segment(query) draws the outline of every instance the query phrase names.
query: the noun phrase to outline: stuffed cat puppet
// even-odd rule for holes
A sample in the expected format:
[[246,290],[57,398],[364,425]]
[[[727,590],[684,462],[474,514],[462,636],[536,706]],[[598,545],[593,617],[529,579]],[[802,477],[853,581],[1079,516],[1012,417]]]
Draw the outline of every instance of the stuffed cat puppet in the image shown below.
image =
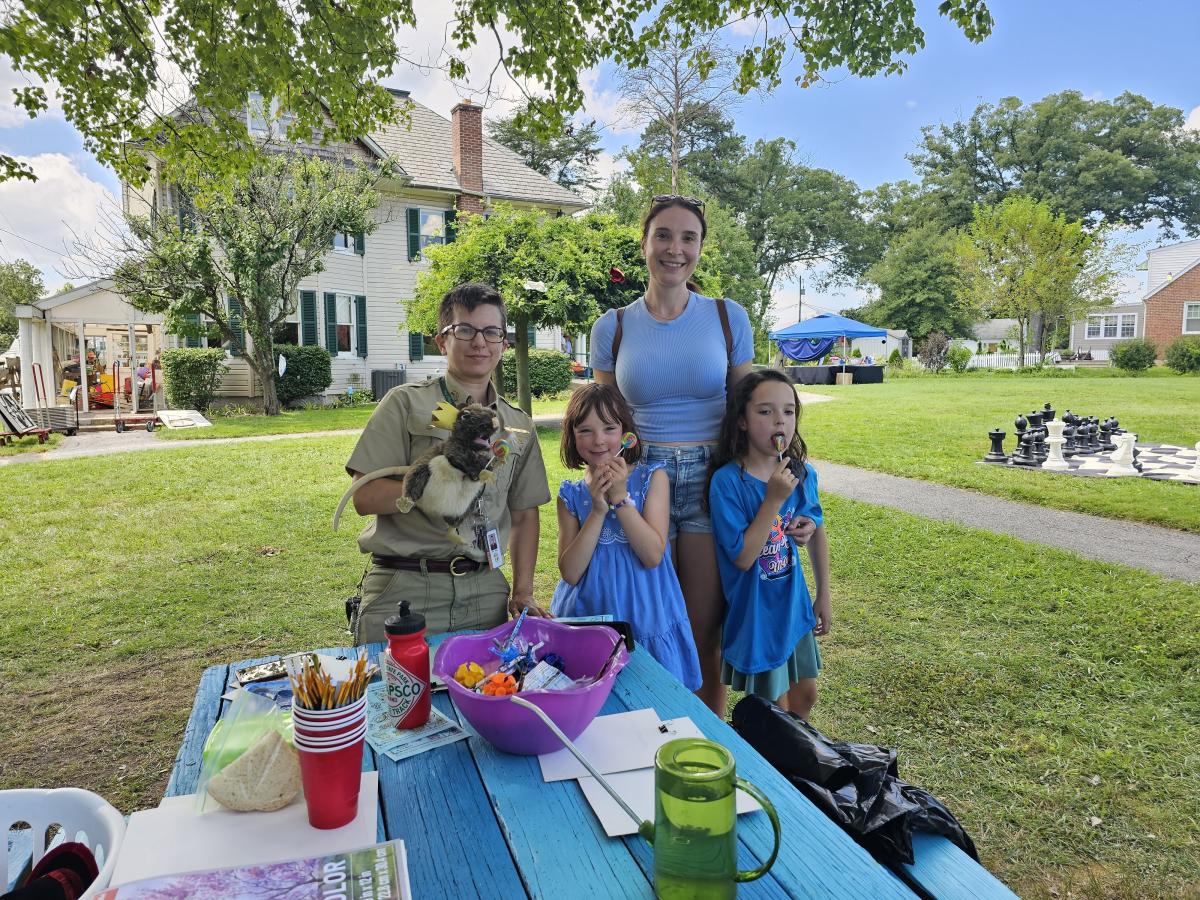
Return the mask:
[[455,545],[464,543],[457,530],[494,474],[486,469],[496,457],[492,447],[492,435],[499,429],[499,420],[494,412],[478,404],[468,404],[459,411],[447,439],[416,458],[403,478],[403,494],[396,503],[400,512],[408,512],[415,506],[431,517],[440,516],[449,524],[447,536]]

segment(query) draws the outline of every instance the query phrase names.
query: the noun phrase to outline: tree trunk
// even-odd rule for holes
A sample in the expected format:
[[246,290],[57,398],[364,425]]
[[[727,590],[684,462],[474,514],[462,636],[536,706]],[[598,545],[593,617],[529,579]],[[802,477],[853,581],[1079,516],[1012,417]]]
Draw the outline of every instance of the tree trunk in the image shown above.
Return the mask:
[[1025,319],[1018,317],[1017,320],[1019,353],[1018,364],[1018,368],[1025,367],[1026,341],[1026,327],[1029,322]]
[[274,377],[275,373],[275,365],[273,347],[267,347],[264,351],[255,343],[253,358],[247,355],[247,361],[262,385],[264,414],[268,416],[274,416],[279,415],[281,411]]
[[1038,312],[1032,312],[1030,318],[1030,342],[1034,352],[1039,354],[1039,359],[1044,355],[1045,335],[1045,317],[1040,311]]
[[517,313],[514,317],[516,336],[515,356],[518,405],[527,415],[532,415],[531,389],[528,369],[529,351],[528,336],[529,318],[527,313]]
[[679,187],[679,130],[678,117],[673,115],[671,123],[671,189],[672,193],[678,193]]

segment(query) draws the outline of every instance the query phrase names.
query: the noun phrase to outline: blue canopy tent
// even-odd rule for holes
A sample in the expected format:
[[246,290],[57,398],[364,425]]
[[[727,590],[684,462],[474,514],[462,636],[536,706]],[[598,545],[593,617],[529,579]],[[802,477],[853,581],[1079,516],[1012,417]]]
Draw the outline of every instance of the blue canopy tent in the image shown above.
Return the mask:
[[[886,330],[832,313],[824,313],[771,333],[769,337],[775,341],[785,356],[800,363],[821,357],[831,348],[836,340],[863,337],[886,337]],[[843,358],[842,365],[844,372],[845,362]]]

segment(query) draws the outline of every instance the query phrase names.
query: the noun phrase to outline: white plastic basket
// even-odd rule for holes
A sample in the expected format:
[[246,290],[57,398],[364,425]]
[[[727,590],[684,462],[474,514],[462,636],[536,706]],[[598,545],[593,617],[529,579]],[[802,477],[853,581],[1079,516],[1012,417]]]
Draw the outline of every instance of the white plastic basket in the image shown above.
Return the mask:
[[86,844],[95,855],[100,874],[79,900],[89,900],[108,886],[126,827],[125,820],[119,812],[101,797],[89,791],[76,788],[54,789],[20,789],[0,791],[0,833],[4,834],[0,846],[0,892],[6,891],[12,879],[19,873],[11,869],[24,863],[23,855],[17,859],[9,860],[9,833],[16,823],[28,823],[33,844],[31,865],[35,865],[46,852],[47,833],[56,825],[60,830],[59,838],[51,835],[51,844],[74,841]]

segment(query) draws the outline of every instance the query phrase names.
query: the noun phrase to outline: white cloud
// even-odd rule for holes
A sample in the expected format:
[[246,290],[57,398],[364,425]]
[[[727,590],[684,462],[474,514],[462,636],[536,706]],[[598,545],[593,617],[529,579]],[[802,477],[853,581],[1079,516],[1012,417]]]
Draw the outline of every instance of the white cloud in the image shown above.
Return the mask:
[[1185,121],[1185,128],[1195,131],[1200,131],[1200,106],[1196,106],[1189,112]]
[[[15,71],[7,57],[0,55],[0,129],[20,127],[32,120],[24,109],[16,105],[13,89],[46,84],[39,79],[26,73]],[[61,106],[54,89],[47,89],[48,110],[41,112],[41,116],[61,114]]]
[[583,72],[580,76],[580,83],[584,93],[584,105],[583,114],[586,118],[594,119],[613,134],[632,133],[640,130],[618,92],[607,85],[601,86],[601,72],[597,67]]
[[910,99],[911,100],[906,100],[904,104],[906,108],[911,109],[918,107],[918,102]]
[[69,156],[59,153],[46,153],[30,157],[17,157],[18,161],[29,165],[37,175],[38,181],[14,180],[0,182],[0,251],[0,256],[9,262],[18,257],[28,260],[42,270],[47,288],[53,291],[68,279],[66,270],[76,268],[69,263],[75,237],[99,241],[103,225],[119,207],[116,199],[104,186],[88,177]]

